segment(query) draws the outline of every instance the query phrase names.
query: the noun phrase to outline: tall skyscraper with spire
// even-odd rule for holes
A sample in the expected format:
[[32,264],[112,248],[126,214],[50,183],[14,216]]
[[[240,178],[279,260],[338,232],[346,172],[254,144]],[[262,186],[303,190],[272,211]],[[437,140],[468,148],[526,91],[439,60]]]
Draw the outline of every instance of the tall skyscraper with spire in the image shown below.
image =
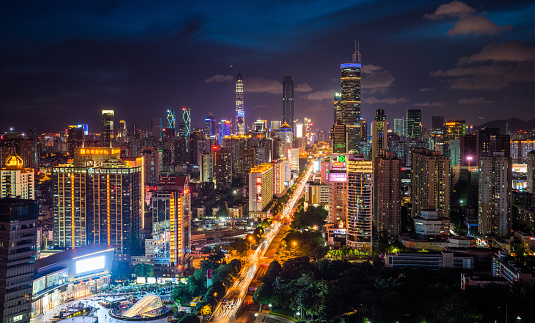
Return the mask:
[[283,123],[287,123],[293,130],[294,128],[293,119],[294,121],[294,87],[293,76],[288,75],[283,77]]
[[346,125],[348,133],[348,142],[347,147],[348,151],[355,150],[360,151],[359,147],[360,143],[360,118],[361,96],[361,58],[359,49],[355,43],[355,51],[353,54],[351,63],[345,63],[340,65],[341,71],[341,94],[339,104],[342,123]]
[[236,81],[236,134],[240,135],[244,135],[246,130],[245,124],[244,109],[244,90],[243,77],[241,73],[238,73]]

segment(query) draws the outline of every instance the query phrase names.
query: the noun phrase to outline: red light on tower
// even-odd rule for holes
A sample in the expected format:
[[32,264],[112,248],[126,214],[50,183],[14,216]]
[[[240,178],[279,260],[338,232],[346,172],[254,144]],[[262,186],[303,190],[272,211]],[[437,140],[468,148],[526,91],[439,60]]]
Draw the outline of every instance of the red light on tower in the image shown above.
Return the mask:
[[219,147],[215,145],[213,146],[212,147],[213,152],[217,152],[216,151],[218,148]]

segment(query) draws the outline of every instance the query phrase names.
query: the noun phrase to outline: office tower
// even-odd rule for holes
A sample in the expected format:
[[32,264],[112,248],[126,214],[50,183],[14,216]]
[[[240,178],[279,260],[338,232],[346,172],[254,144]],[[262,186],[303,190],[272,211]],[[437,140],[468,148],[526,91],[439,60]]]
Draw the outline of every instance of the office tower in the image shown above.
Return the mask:
[[297,148],[289,148],[287,152],[288,156],[289,157],[287,157],[290,163],[291,169],[291,171],[299,172],[299,149]]
[[215,138],[217,135],[217,128],[216,117],[210,111],[209,114],[205,119],[205,133],[206,137]]
[[24,164],[22,158],[15,154],[5,160],[5,166],[0,169],[0,198],[14,198],[34,200],[35,199],[34,178],[34,170],[30,168],[24,168]]
[[432,116],[432,123],[431,130],[430,134],[434,144],[434,150],[439,152],[444,153],[444,146],[443,148],[444,140],[444,116]]
[[249,212],[262,212],[265,207],[272,201],[274,193],[273,184],[273,168],[270,162],[256,166],[250,170],[248,181],[249,185]]
[[373,165],[372,161],[365,161],[364,158],[350,158],[347,162],[347,231],[346,240],[347,246],[368,251],[371,251],[372,243],[373,204]]
[[154,254],[157,263],[172,267],[185,265],[185,255],[191,252],[191,206],[187,176],[171,176],[167,177],[162,177],[160,184],[156,186],[156,190],[151,198],[152,204],[152,237],[156,245],[155,247]]
[[103,147],[112,147],[112,143],[114,136],[114,110],[102,110],[102,122],[103,126],[102,135],[102,143]]
[[348,133],[346,125],[342,121],[338,120],[336,124],[332,127],[331,131],[332,149],[332,153],[341,153],[343,154],[348,152],[347,148],[348,138]]
[[182,110],[182,121],[179,125],[178,133],[181,137],[185,138],[188,143],[190,137],[191,131],[191,129],[190,108],[187,108],[183,107]]
[[273,120],[275,121],[271,121],[271,131],[278,131],[280,129],[281,125],[281,121],[277,121]]
[[510,154],[513,159],[513,163],[519,163],[517,164],[527,163],[528,152],[535,150],[535,140],[531,139],[523,140],[515,139],[517,140],[511,140],[511,145]]
[[54,244],[60,248],[73,248],[95,243],[102,243],[115,246],[118,260],[124,260],[128,256],[137,254],[141,246],[141,227],[144,205],[143,194],[144,180],[142,176],[142,158],[120,159],[120,150],[102,147],[87,147],[76,150],[73,164],[60,165],[53,167],[52,175],[54,198],[54,219],[53,228]]
[[206,183],[212,183],[214,182],[213,178],[214,172],[214,154],[210,152],[206,153],[201,153],[200,176],[200,178],[201,182]]
[[149,146],[143,146],[141,149],[141,154],[140,154],[143,159],[144,173],[144,181],[146,185],[157,184],[159,181],[160,171],[162,170],[163,166],[162,150]]
[[293,130],[294,126],[294,85],[293,76],[289,75],[283,77],[283,118],[282,122],[288,124]]
[[406,135],[406,129],[405,122],[405,118],[400,118],[402,119],[394,119],[394,133],[401,137],[405,137]]
[[526,162],[527,164],[527,188],[529,193],[534,194],[535,192],[535,150],[528,153]]
[[459,140],[462,136],[466,135],[466,124],[464,120],[448,120],[444,125],[445,128],[444,133],[444,142],[447,143],[451,140]]
[[231,134],[231,123],[229,120],[221,119],[221,121],[219,123],[219,130],[218,137],[219,135],[218,141],[219,139],[219,145],[223,144],[222,143],[223,138],[226,136],[230,136]]
[[395,238],[400,232],[401,189],[401,160],[394,155],[394,153],[382,150],[380,154],[374,158],[374,227],[377,233],[385,233],[391,238]]
[[[5,166],[5,162],[9,156],[16,154],[21,157],[24,163],[25,167],[37,170],[39,164],[37,148],[37,142],[31,139],[25,138],[19,134],[14,132],[6,132],[0,140],[0,168]],[[61,139],[57,137],[54,137],[58,146],[61,144]]]
[[295,138],[302,138],[304,135],[304,127],[303,123],[298,123],[296,124],[295,125]]
[[126,143],[128,140],[128,136],[127,125],[125,120],[120,120],[117,132],[117,141],[120,143]]
[[329,206],[328,223],[333,223],[338,228],[346,228],[347,212],[347,155],[334,153],[330,155],[330,161],[325,166],[327,173],[323,176],[327,177],[325,179],[329,186]]
[[414,217],[419,216],[422,210],[431,209],[435,209],[440,210],[445,217],[449,217],[450,197],[450,160],[438,152],[425,149],[413,149],[412,155],[411,192],[411,205],[412,203],[411,216]]
[[474,166],[478,164],[478,153],[477,136],[474,134],[467,134],[462,136],[460,140],[460,166]]
[[280,159],[275,159],[277,160],[272,160],[271,163],[273,170],[273,195],[280,197],[284,191],[285,187],[285,171],[284,160]]
[[503,152],[495,153],[493,157],[479,157],[479,199],[478,216],[478,230],[481,235],[488,236],[509,237],[511,234],[512,218],[512,161],[510,157],[506,157]]
[[173,110],[169,109],[168,111],[167,109],[167,117],[166,115],[167,123],[167,131],[169,135],[169,137],[172,137],[176,135],[176,117],[175,110]]
[[70,156],[74,156],[74,152],[76,148],[80,148],[84,146],[84,130],[83,125],[68,125],[67,130],[67,149],[69,153]]
[[279,138],[283,141],[284,145],[284,151],[285,157],[288,157],[288,149],[292,148],[293,146],[293,141],[294,137],[293,134],[292,129],[288,123],[284,122],[282,126],[280,127],[279,132]]
[[214,160],[215,160],[214,176],[215,182],[215,189],[220,190],[226,190],[231,188],[232,182],[232,162],[231,151],[225,148],[218,148],[215,152]]
[[336,124],[338,120],[342,121],[342,111],[340,102],[341,100],[341,93],[339,92],[335,93],[334,94],[334,100],[333,98],[334,104],[334,122],[332,123]]
[[359,49],[355,46],[352,63],[340,64],[341,72],[341,94],[340,99],[341,119],[342,123],[346,125],[348,134],[347,151],[350,152],[355,150],[360,152],[360,118],[361,96],[361,62]]
[[447,144],[447,154],[450,158],[450,164],[451,166],[455,166],[460,165],[460,152],[461,148],[460,143],[461,141],[458,139],[454,140],[450,139]]
[[408,109],[406,113],[406,120],[405,118],[406,126],[406,133],[407,137],[414,141],[415,140],[417,140],[420,136],[422,131],[421,114],[421,109]]
[[163,125],[162,127],[162,122],[161,118],[152,118],[151,123],[151,133],[153,137],[160,138],[162,137],[162,131]]
[[173,142],[173,160],[175,165],[182,165],[187,163],[188,159],[188,153],[187,149],[188,145],[185,139],[186,138],[178,137]]
[[235,133],[238,135],[244,135],[246,131],[244,111],[244,88],[243,77],[241,73],[238,73],[236,81],[236,129]]
[[477,143],[477,153],[478,157],[493,157],[495,152],[500,152],[504,153],[504,157],[510,157],[510,136],[506,135],[500,134],[499,128],[484,128],[476,131]]
[[254,122],[254,126],[253,128],[254,132],[260,133],[265,132],[266,128],[265,121],[260,119]]
[[382,152],[380,151],[387,148],[387,125],[386,116],[383,109],[377,109],[374,121],[372,124],[372,147],[371,158],[372,160]]
[[7,198],[0,200],[0,247],[0,282],[0,321],[4,323],[18,322],[23,323],[30,323],[32,300],[32,285],[34,277],[34,264],[36,257],[37,235],[37,222],[39,206],[37,201]]

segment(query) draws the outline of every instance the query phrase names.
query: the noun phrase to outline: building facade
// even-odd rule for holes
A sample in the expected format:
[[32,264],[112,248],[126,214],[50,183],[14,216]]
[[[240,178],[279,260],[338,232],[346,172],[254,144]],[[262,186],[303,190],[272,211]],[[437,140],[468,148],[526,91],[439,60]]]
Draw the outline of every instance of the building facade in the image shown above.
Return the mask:
[[35,191],[34,170],[30,168],[24,168],[24,163],[21,157],[15,154],[7,158],[4,164],[6,166],[0,169],[0,198],[17,198],[35,200]]
[[347,181],[348,185],[347,192],[347,246],[364,250],[371,251],[372,243],[373,207],[373,163],[362,158],[350,158],[347,162]]
[[289,75],[283,77],[283,118],[282,122],[288,124],[293,130],[294,126],[294,85],[293,76]]

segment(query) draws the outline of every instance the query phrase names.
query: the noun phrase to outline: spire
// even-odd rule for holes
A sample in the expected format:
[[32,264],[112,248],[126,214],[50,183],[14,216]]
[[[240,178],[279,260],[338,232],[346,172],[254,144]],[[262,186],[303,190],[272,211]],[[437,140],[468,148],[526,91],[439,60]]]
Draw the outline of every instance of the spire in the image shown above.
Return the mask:
[[359,42],[358,43],[355,39],[355,51],[352,56],[352,59],[353,63],[361,63],[360,45]]

